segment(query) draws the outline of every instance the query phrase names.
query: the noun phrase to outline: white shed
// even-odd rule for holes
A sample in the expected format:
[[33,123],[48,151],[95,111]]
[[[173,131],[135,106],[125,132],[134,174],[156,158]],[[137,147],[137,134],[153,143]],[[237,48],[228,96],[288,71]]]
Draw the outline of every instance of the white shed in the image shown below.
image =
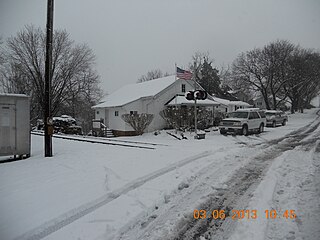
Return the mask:
[[12,155],[15,159],[18,155],[21,159],[25,154],[26,158],[30,156],[30,100],[28,96],[21,94],[0,94],[0,156],[8,156]]

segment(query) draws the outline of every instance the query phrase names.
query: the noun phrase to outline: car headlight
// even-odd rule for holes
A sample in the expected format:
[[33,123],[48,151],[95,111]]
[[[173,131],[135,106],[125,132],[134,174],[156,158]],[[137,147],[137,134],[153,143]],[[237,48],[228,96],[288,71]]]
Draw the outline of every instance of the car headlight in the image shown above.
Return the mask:
[[234,122],[234,124],[232,125],[239,126],[241,125],[241,122]]

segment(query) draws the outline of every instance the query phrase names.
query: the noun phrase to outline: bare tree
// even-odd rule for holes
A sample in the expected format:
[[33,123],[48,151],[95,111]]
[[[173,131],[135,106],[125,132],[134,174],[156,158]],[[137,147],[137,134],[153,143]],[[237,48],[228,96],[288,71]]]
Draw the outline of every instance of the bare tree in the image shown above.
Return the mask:
[[[55,30],[53,37],[53,49],[51,94],[52,115],[58,114],[63,109],[73,101],[75,107],[75,98],[88,103],[88,96],[90,104],[101,97],[101,91],[98,86],[99,82],[99,77],[93,68],[95,64],[95,57],[91,49],[85,44],[75,44],[69,37],[68,33],[63,30]],[[31,114],[33,118],[38,118],[42,115],[42,111],[44,103],[45,42],[45,32],[39,28],[32,26],[27,26],[22,31],[18,32],[16,36],[9,38],[6,43],[5,62],[6,67],[2,72],[2,86],[6,92],[12,92],[25,93],[31,96],[32,106],[32,110]]]
[[259,48],[240,54],[238,58],[234,61],[232,69],[233,85],[239,89],[250,89],[254,91],[259,91],[263,97],[266,104],[267,109],[278,108],[283,101],[290,99],[292,106],[292,112],[296,111],[298,108],[302,111],[318,93],[320,88],[319,77],[319,53],[296,46],[285,40],[278,40],[267,45],[260,49]]
[[124,121],[130,125],[136,132],[138,135],[142,135],[144,131],[149,125],[152,121],[154,117],[154,115],[152,114],[143,113],[139,114],[123,114],[121,117]]
[[232,85],[232,80],[231,69],[230,65],[225,66],[223,65],[218,69],[220,69],[219,74],[220,79],[222,87]]
[[286,77],[288,80],[283,87],[284,94],[286,94],[290,100],[292,105],[291,112],[293,113],[299,109],[302,113],[304,108],[309,106],[312,99],[318,95],[320,91],[320,71],[319,67],[320,63],[320,53],[315,51],[301,48],[297,48],[294,53],[291,57],[289,61],[289,66],[286,73]]
[[287,97],[286,95],[282,95],[281,92],[282,87],[288,80],[286,74],[288,67],[289,60],[293,53],[296,47],[288,41],[284,40],[278,40],[267,45],[263,48],[262,53],[262,63],[265,69],[265,79],[266,77],[269,85],[270,93],[272,100],[272,105],[275,110]]
[[209,56],[209,52],[199,52],[199,51],[195,53],[194,54],[192,57],[192,61],[193,62],[189,63],[189,69],[191,70],[195,77],[197,82],[199,82],[202,77],[201,71],[204,61],[206,61],[212,63],[213,61]]
[[0,66],[2,66],[4,64],[5,60],[4,59],[4,55],[2,47],[3,41],[1,35],[0,37]]
[[255,92],[260,92],[266,104],[266,109],[271,109],[269,98],[269,89],[270,79],[266,75],[266,70],[263,59],[263,51],[257,48],[256,49],[249,51],[245,53],[241,53],[233,63],[232,68],[233,82],[233,86],[237,89],[247,89],[251,90]]
[[169,76],[169,73],[163,73],[160,69],[156,69],[154,70],[148,71],[146,75],[142,75],[138,80],[137,82],[140,83],[138,82],[143,82],[159,78]]
[[0,92],[3,91],[3,85],[4,79],[3,81],[4,77],[3,75],[4,67],[5,59],[4,54],[4,50],[2,46],[3,42],[1,35],[0,38]]

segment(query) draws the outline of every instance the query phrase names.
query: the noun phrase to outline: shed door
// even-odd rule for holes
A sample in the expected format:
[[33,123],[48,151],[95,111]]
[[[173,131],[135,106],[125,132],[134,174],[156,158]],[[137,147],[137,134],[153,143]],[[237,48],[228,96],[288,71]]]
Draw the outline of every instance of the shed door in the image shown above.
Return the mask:
[[15,106],[13,105],[6,105],[0,104],[0,154],[12,154],[15,152],[16,146],[16,142],[15,135],[16,137],[16,132]]

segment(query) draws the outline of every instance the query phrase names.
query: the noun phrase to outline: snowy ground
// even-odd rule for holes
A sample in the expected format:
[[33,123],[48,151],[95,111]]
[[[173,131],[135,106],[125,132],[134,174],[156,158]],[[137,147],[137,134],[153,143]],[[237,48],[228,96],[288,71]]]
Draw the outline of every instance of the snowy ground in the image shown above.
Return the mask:
[[[0,164],[0,239],[77,239],[105,239],[237,239],[319,239],[320,187],[320,120],[316,113],[319,109],[314,109],[302,114],[290,115],[287,126],[274,128],[266,128],[264,133],[246,136],[223,136],[215,131],[208,133],[205,140],[195,140],[187,134],[188,140],[177,140],[162,131],[160,135],[148,134],[136,137],[117,138],[116,140],[138,142],[132,145],[151,146],[155,149],[134,148],[81,142],[53,138],[54,158],[43,158],[43,140],[41,136],[32,135],[32,157],[27,160]],[[228,213],[238,209],[257,210],[257,219],[246,218],[234,220],[229,216],[225,219],[194,219],[193,215],[194,209],[206,209],[208,213],[214,210],[224,210]],[[265,210],[277,210],[279,216],[275,219],[266,219]],[[285,210],[293,210],[296,215],[294,219],[283,217]]]

